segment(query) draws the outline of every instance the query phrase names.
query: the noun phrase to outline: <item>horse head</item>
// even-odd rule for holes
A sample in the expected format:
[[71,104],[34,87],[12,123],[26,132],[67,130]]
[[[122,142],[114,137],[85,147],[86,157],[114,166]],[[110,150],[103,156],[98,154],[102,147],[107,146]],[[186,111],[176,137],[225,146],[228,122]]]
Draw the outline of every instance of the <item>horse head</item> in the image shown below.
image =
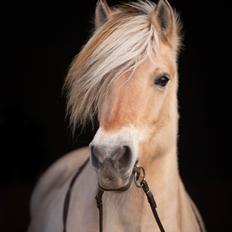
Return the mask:
[[100,127],[89,146],[91,162],[97,173],[99,186],[106,190],[125,190],[130,186],[134,165],[138,162],[145,166],[152,163],[152,161],[174,147],[176,140],[178,113],[177,108],[177,88],[178,84],[177,71],[177,56],[180,45],[179,26],[176,15],[167,0],[161,0],[156,4],[147,1],[125,4],[120,7],[111,8],[105,1],[101,0],[97,3],[95,18],[95,30],[94,34],[74,60],[68,75],[66,83],[68,90],[68,109],[70,113],[71,121],[75,126],[78,122],[83,125],[97,115]]

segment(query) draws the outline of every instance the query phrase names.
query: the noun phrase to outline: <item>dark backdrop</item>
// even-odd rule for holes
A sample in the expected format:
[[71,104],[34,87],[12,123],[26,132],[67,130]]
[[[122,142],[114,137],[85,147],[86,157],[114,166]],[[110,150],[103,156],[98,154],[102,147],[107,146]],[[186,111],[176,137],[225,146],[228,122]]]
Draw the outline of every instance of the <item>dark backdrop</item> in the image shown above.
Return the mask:
[[[65,100],[62,94],[62,87],[65,75],[72,59],[90,35],[92,18],[95,6],[95,0],[84,0],[73,4],[69,2],[57,3],[51,7],[46,5],[9,6],[2,7],[2,16],[1,38],[3,38],[1,53],[4,65],[1,70],[0,95],[0,157],[1,161],[0,174],[0,225],[1,231],[25,231],[29,221],[29,197],[38,177],[50,164],[70,150],[88,144],[95,132],[88,130],[80,136],[72,137],[65,118]],[[231,42],[229,37],[231,8],[227,5],[226,1],[214,2],[209,0],[197,1],[172,0],[171,4],[175,6],[180,13],[184,26],[185,40],[185,46],[180,58],[179,66],[180,80],[180,88],[179,92],[180,108],[179,158],[181,174],[188,189],[199,208],[209,231],[225,231],[231,224],[229,212],[231,192],[230,184],[231,180],[230,144],[231,140],[231,119],[230,115],[231,101],[231,60],[228,56]],[[109,1],[111,5],[119,1]]]

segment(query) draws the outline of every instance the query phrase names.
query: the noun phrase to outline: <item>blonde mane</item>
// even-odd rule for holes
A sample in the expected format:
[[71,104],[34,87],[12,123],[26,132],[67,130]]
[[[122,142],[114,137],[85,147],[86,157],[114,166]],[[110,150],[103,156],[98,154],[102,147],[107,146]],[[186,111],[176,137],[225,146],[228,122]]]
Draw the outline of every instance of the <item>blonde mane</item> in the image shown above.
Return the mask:
[[126,72],[137,67],[143,59],[155,53],[159,47],[159,34],[155,28],[151,25],[151,14],[154,9],[155,4],[149,1],[140,1],[132,3],[125,4],[115,7],[112,15],[106,23],[96,30],[90,39],[73,61],[65,82],[65,87],[67,91],[67,111],[70,116],[70,122],[74,129],[77,124],[84,126],[88,121],[92,121],[102,103],[111,83],[116,79]]

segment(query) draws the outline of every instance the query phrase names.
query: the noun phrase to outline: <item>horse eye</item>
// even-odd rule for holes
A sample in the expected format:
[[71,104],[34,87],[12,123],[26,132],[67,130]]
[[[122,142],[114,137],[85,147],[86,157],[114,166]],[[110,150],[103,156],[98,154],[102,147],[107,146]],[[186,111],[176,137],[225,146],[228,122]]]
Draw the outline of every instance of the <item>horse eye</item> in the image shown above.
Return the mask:
[[165,87],[167,84],[169,80],[169,78],[167,74],[163,74],[165,75],[162,75],[155,79],[155,85],[157,85],[161,87]]

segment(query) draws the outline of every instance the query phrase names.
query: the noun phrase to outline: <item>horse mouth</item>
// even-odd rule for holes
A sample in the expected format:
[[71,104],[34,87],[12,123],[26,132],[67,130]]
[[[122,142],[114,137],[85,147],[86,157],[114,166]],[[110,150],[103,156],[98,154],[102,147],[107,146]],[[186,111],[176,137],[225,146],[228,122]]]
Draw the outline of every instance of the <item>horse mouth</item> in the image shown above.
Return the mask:
[[103,190],[104,191],[109,191],[122,192],[127,191],[130,187],[134,178],[134,174],[132,173],[127,179],[122,182],[121,180],[119,185],[119,181],[109,181],[106,183],[105,183],[100,180],[98,181],[98,185],[99,189]]

